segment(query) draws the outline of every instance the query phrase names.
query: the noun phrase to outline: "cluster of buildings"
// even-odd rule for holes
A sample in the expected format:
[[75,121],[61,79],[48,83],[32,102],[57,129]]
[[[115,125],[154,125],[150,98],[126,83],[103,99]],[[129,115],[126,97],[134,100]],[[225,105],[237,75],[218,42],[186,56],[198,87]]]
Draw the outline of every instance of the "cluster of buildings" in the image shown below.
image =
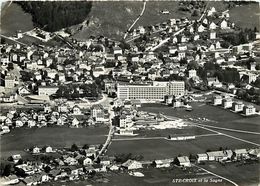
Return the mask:
[[154,160],[155,161],[140,161],[133,159],[129,159],[122,163],[117,162],[115,157],[102,156],[96,161],[94,161],[96,155],[100,148],[98,145],[91,145],[86,147],[75,149],[52,149],[49,145],[43,148],[35,147],[29,151],[35,156],[45,155],[46,156],[56,154],[55,159],[53,156],[44,162],[24,161],[20,154],[12,155],[9,160],[13,162],[15,172],[13,172],[2,180],[7,184],[15,184],[21,182],[27,185],[35,185],[52,181],[63,180],[73,180],[86,179],[94,173],[96,172],[105,173],[109,170],[112,171],[124,170],[129,171],[140,169],[149,166],[157,168],[166,168],[174,165],[180,167],[191,167],[193,162],[199,164],[205,162],[217,161],[223,163],[245,160],[256,160],[260,158],[260,148],[227,150],[211,151],[204,153],[198,154],[194,157],[180,156],[174,158]]
[[94,105],[87,109],[83,109],[76,105],[75,106],[71,106],[67,104],[59,104],[58,106],[52,107],[48,105],[44,105],[42,110],[39,111],[35,110],[24,111],[12,110],[9,111],[5,114],[0,114],[0,134],[9,133],[11,128],[27,127],[31,128],[33,127],[56,126],[54,125],[61,126],[67,126],[75,128],[83,127],[93,125],[100,124],[104,124],[109,122],[109,114],[107,110],[101,105]]
[[[222,48],[224,41],[221,37],[225,34],[233,34],[237,28],[229,19],[228,12],[218,13],[213,6],[206,12],[206,16],[200,21],[190,20],[186,18],[174,19],[148,27],[139,27],[130,33],[131,38],[137,38],[134,42],[124,43],[129,46],[124,46],[119,42],[111,40],[102,36],[89,39],[85,41],[66,41],[70,47],[58,47],[34,45],[29,46],[18,44],[13,45],[5,44],[0,45],[1,52],[0,67],[0,102],[8,103],[19,102],[35,104],[50,102],[50,98],[58,92],[61,87],[74,87],[69,94],[76,93],[80,95],[89,90],[83,90],[80,85],[88,86],[96,84],[98,90],[103,89],[109,95],[115,95],[116,99],[113,102],[114,110],[110,112],[100,104],[94,105],[87,109],[79,107],[82,100],[73,101],[72,106],[64,101],[60,103],[57,99],[53,100],[54,106],[45,104],[40,111],[33,110],[23,111],[11,110],[0,115],[0,134],[8,133],[12,128],[25,126],[32,127],[42,127],[52,125],[75,127],[81,127],[98,124],[109,123],[111,114],[117,128],[117,135],[134,135],[135,126],[145,126],[157,125],[162,121],[167,125],[165,118],[136,111],[144,102],[165,102],[176,107],[184,106],[183,102],[175,98],[185,96],[187,81],[192,79],[195,84],[203,83],[199,76],[198,69],[208,62],[221,65],[221,69],[230,68],[236,68],[241,78],[248,77],[248,85],[260,78],[254,64],[250,64],[250,69],[235,65],[241,57],[245,56],[244,60],[255,56],[251,44],[245,44],[229,48]],[[116,163],[113,157],[101,157],[98,163],[94,161],[100,149],[94,146],[84,149],[83,148],[73,151],[63,151],[53,150],[49,145],[43,148],[35,147],[30,152],[35,155],[57,153],[60,157],[48,162],[35,162],[23,161],[20,155],[12,156],[15,169],[26,174],[25,178],[13,174],[5,179],[13,184],[21,181],[27,185],[34,185],[52,180],[76,180],[96,172],[105,172],[109,169],[114,170],[121,168],[131,170],[143,168],[144,164],[142,162],[130,159],[121,164]],[[237,149],[206,152],[202,154],[197,154],[196,159],[198,163],[205,161],[229,161],[254,158],[260,158],[260,149]],[[235,112],[241,112],[246,116],[255,115],[257,110],[251,105],[245,105],[240,101],[235,101],[230,97],[218,95],[213,98],[213,105],[219,105],[226,109],[230,109]],[[191,167],[191,159],[185,155],[171,159],[159,160],[150,163],[156,167],[170,167],[173,163],[180,166]],[[206,86],[220,88],[224,85],[217,78],[206,74]],[[49,36],[37,29],[31,34],[41,38],[42,41],[50,39],[53,35]],[[167,38],[164,50],[155,50]],[[22,34],[17,32],[17,38],[21,38]],[[189,65],[195,62],[199,67]],[[179,120],[175,123],[183,124]],[[98,85],[97,80],[101,81]]]
[[221,106],[225,109],[231,109],[231,111],[238,113],[242,113],[242,115],[248,116],[257,114],[256,113],[256,108],[252,105],[246,105],[241,101],[234,101],[230,96],[226,95],[217,95],[213,96],[212,102],[214,106]]
[[[1,76],[0,80],[2,96],[1,97],[2,102],[14,102],[18,100],[13,95],[17,92],[15,88],[17,86],[20,91],[19,95],[37,94],[41,100],[45,96],[50,96],[55,94],[61,85],[82,84],[93,84],[95,79],[109,74],[109,77],[104,78],[106,92],[116,94],[119,99],[133,99],[150,100],[154,101],[163,100],[165,95],[172,95],[177,96],[185,94],[185,87],[184,78],[193,79],[198,83],[202,82],[198,76],[196,67],[188,68],[188,64],[195,61],[201,66],[208,61],[212,61],[218,64],[227,63],[232,66],[237,60],[237,55],[241,53],[249,53],[249,56],[253,56],[252,46],[244,44],[233,51],[233,50],[221,47],[222,42],[221,35],[225,33],[233,33],[236,28],[234,24],[229,19],[228,12],[219,13],[212,7],[207,12],[206,16],[199,22],[185,18],[179,19],[172,19],[167,22],[153,25],[151,29],[140,27],[134,30],[132,34],[136,33],[141,36],[160,30],[157,35],[153,37],[149,36],[147,40],[140,38],[136,42],[128,43],[128,47],[124,46],[120,43],[101,36],[84,41],[74,41],[70,43],[72,47],[30,46],[25,46],[18,44],[13,45],[3,44],[1,46],[2,53],[1,60]],[[249,77],[249,83],[253,82],[257,79],[258,75],[253,67],[252,70],[239,69],[241,72],[241,77],[245,75]],[[167,51],[158,52],[153,51],[153,47],[158,45],[165,37],[170,39],[166,45]],[[222,87],[222,83],[215,79],[213,80],[208,77],[208,86]],[[20,74],[19,76],[8,69],[9,64],[14,64]],[[5,90],[14,90],[11,94],[7,94]],[[80,92],[83,90],[76,90]]]

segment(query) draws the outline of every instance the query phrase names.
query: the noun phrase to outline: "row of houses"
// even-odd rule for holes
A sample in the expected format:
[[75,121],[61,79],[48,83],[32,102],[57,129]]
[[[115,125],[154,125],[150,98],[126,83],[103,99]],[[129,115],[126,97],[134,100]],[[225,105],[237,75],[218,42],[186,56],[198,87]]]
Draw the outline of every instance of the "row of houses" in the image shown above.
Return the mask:
[[27,111],[29,112],[21,111],[11,110],[5,114],[0,114],[0,134],[9,133],[11,128],[17,128],[26,126],[30,128],[35,127],[42,127],[50,125],[56,125],[60,126],[67,125],[75,128],[82,127],[90,125],[101,124],[107,123],[109,120],[109,114],[107,110],[103,106],[98,104],[93,106],[89,109],[83,109],[76,105],[72,107],[66,104],[61,104],[54,107],[49,106],[51,105],[44,105],[43,110],[35,111]]
[[236,113],[241,112],[246,116],[255,115],[256,113],[256,108],[252,105],[246,105],[241,101],[232,101],[234,100],[230,97],[223,95],[215,95],[217,96],[213,96],[212,102],[214,106],[221,106],[225,109],[231,109],[231,111],[236,112]]

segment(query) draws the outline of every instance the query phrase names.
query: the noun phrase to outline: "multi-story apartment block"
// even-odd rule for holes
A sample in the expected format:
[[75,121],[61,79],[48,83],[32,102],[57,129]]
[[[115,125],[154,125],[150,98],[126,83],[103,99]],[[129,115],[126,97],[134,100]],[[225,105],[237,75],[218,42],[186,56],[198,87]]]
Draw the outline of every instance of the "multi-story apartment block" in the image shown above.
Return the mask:
[[170,95],[179,96],[184,95],[185,91],[185,85],[184,81],[171,81],[169,82],[154,82],[151,84],[118,84],[117,87],[117,95],[119,99],[139,99],[141,100],[162,101],[166,95]]

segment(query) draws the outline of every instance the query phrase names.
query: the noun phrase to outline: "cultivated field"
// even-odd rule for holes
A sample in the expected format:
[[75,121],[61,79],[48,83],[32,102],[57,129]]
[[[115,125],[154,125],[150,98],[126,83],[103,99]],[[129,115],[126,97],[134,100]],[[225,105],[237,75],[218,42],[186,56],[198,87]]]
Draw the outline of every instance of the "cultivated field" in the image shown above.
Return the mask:
[[104,127],[88,128],[81,128],[75,129],[77,128],[53,127],[44,127],[46,128],[24,129],[16,129],[12,131],[8,134],[1,136],[1,158],[6,158],[12,154],[19,153],[24,154],[24,149],[29,148],[35,146],[42,147],[46,145],[49,145],[53,147],[70,147],[74,143],[80,146],[86,144],[103,144],[106,139],[106,135],[108,132],[108,128]]

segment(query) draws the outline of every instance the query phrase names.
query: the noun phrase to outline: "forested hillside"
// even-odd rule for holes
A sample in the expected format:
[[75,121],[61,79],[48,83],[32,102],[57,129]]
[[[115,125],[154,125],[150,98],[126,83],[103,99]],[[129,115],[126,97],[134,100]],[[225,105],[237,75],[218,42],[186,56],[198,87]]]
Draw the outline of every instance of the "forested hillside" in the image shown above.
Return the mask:
[[42,28],[47,31],[56,31],[62,28],[81,23],[87,16],[91,10],[92,6],[92,2],[88,2],[68,1],[53,1],[55,2],[47,1],[18,1],[17,3],[27,12],[32,14],[34,24],[39,27]]

